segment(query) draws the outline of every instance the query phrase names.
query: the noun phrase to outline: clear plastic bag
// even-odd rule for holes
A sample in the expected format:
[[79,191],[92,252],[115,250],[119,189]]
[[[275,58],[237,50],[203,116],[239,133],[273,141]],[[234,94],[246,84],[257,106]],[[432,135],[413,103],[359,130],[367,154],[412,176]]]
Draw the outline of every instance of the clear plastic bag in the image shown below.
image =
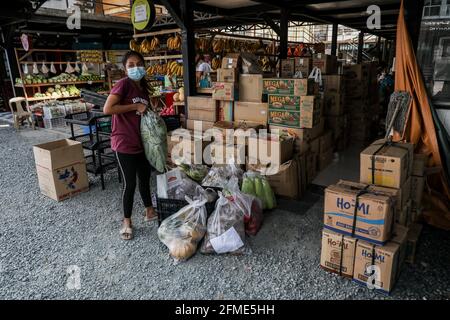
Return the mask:
[[222,165],[215,165],[210,169],[208,173],[203,180],[202,183],[203,186],[223,188],[228,184],[231,178],[236,177],[240,181],[242,180],[243,170],[238,166],[234,164],[229,164],[224,166]]
[[237,207],[241,210],[244,216],[244,220],[245,230],[246,234],[254,236],[258,233],[262,225],[263,219],[263,204],[261,200],[256,197],[252,195],[246,194],[240,191],[238,183],[236,176],[232,179],[231,179],[223,191],[229,194],[228,198],[232,200]]
[[158,236],[161,242],[168,247],[170,254],[176,263],[187,260],[188,259],[195,254],[198,244],[204,236],[206,231],[207,212],[205,206],[206,200],[193,200],[186,198],[189,204],[181,209],[176,213],[163,221],[158,229]]
[[214,211],[208,220],[206,235],[201,247],[200,252],[204,254],[243,253],[245,248],[245,238],[244,215],[238,206],[232,201],[219,192],[219,199],[217,200],[216,207]]
[[166,165],[166,159],[168,151],[167,140],[167,129],[164,120],[153,111],[148,110],[141,118],[141,136],[146,158],[155,169],[159,172],[164,172]]

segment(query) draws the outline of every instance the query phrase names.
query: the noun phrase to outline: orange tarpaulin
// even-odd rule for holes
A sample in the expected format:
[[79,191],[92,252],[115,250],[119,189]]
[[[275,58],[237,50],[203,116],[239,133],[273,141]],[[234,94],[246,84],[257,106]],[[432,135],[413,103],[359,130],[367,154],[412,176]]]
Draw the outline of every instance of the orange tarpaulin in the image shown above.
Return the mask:
[[395,74],[395,90],[409,92],[412,98],[411,109],[408,120],[404,137],[396,137],[397,140],[404,139],[415,144],[417,153],[423,153],[429,156],[428,167],[436,167],[441,169],[434,173],[427,176],[427,186],[425,191],[423,200],[424,208],[423,214],[426,222],[434,226],[450,230],[450,192],[442,168],[442,162],[431,108],[428,98],[426,88],[415,55],[405,21],[403,0],[402,0],[397,27]]

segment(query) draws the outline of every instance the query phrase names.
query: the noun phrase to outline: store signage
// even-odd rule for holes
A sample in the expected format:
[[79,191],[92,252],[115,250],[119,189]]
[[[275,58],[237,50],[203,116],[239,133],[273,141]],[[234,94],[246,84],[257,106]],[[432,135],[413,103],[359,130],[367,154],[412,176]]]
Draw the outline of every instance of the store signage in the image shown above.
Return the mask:
[[133,25],[136,30],[144,30],[144,29],[152,26],[154,22],[155,18],[155,8],[153,2],[149,2],[148,0],[134,0],[132,7],[131,16],[131,20]]
[[25,34],[22,34],[20,38],[21,40],[22,45],[24,50],[27,51],[30,49],[29,36]]

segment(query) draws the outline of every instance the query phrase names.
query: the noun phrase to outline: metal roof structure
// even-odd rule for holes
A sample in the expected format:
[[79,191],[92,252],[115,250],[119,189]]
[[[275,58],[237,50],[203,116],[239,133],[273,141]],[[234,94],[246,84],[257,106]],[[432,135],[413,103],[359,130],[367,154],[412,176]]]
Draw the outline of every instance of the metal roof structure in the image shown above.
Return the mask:
[[[216,19],[205,21],[198,21],[193,24],[195,28],[203,28],[221,27],[234,25],[260,23],[277,25],[282,10],[286,10],[289,15],[289,21],[298,21],[325,24],[338,24],[386,38],[391,39],[395,37],[396,25],[401,0],[300,0],[204,0],[192,0],[192,7],[196,11],[217,15]],[[380,29],[368,29],[367,20],[371,14],[366,11],[371,4],[380,7],[381,21]],[[156,0],[155,3],[165,5],[169,3],[176,7],[176,1],[170,0]],[[413,0],[421,13],[420,4],[424,0]]]

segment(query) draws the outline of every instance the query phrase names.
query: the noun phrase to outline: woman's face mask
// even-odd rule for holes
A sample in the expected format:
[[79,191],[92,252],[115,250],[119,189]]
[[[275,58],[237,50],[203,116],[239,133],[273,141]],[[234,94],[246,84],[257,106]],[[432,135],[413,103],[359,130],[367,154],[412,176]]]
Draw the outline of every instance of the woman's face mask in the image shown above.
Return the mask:
[[140,66],[135,67],[127,68],[127,74],[129,78],[135,81],[139,81],[140,80],[146,75],[146,71],[144,67]]

